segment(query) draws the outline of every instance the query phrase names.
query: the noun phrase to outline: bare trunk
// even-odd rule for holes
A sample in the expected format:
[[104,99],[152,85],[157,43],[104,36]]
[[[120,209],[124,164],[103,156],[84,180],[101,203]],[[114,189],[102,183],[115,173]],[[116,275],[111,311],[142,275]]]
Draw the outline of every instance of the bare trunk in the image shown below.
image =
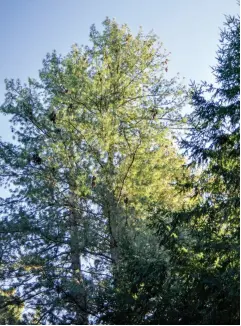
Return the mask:
[[110,252],[113,263],[114,271],[115,269],[115,275],[118,271],[119,263],[121,257],[120,256],[120,251],[121,239],[122,235],[121,232],[123,231],[122,226],[124,219],[123,211],[122,210],[118,205],[115,198],[112,194],[109,194],[108,207],[107,212],[109,228],[110,244]]
[[[110,192],[108,195],[107,202],[108,209],[107,210],[108,221],[109,225],[110,241],[110,249],[111,257],[115,266],[116,269],[117,267],[119,258],[118,239],[119,238],[118,233],[118,207],[116,201],[116,199],[114,193]],[[108,157],[108,166],[109,170],[108,179],[108,183],[110,186],[110,190],[113,183],[113,181],[114,172],[115,168],[113,163],[114,157],[114,149],[111,145],[109,150]]]
[[[87,310],[86,293],[84,279],[81,269],[81,250],[79,242],[78,219],[80,218],[74,210],[74,202],[71,211],[72,211],[71,216],[71,239],[70,243],[71,255],[71,264],[73,280],[73,287],[71,290],[71,296],[76,307],[76,315],[75,324],[80,325],[88,325],[88,317]],[[73,198],[74,200],[74,195]]]
[[119,264],[118,263],[119,258],[118,241],[118,230],[116,220],[116,218],[112,216],[111,211],[110,214],[109,222],[110,236],[110,247],[111,257],[115,265]]
[[78,239],[78,235],[76,229],[72,231],[71,238],[71,263],[73,278],[73,283],[75,286],[72,290],[71,296],[72,296],[75,302],[74,302],[76,306],[76,319],[75,323],[78,325],[79,324],[88,324],[88,318],[86,300],[86,294],[83,276],[81,270],[81,262],[80,257],[81,253],[79,249]]

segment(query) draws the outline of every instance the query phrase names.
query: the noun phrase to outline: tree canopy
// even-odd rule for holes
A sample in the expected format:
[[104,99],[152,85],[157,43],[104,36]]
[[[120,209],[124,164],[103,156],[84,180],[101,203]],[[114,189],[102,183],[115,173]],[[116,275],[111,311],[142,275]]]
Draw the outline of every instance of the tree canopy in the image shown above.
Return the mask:
[[[211,85],[191,86],[191,92],[187,91],[178,78],[166,79],[169,57],[155,34],[144,35],[141,30],[134,36],[126,25],[120,26],[113,20],[105,19],[101,33],[92,25],[90,32],[91,46],[73,45],[71,52],[63,57],[54,52],[45,56],[38,80],[29,79],[27,84],[21,84],[19,80],[6,80],[6,96],[0,112],[10,116],[14,143],[0,142],[0,184],[9,189],[9,197],[0,199],[0,307],[4,323],[42,324],[201,324],[238,323],[239,216],[239,19],[228,17],[226,30],[221,33],[221,44],[218,53],[218,65],[214,69],[218,84],[216,88]],[[180,145],[187,153],[180,154],[177,133],[184,125],[189,131]],[[190,97],[193,111],[185,120],[181,114],[181,109]]]
[[[216,86],[204,82],[200,85],[191,84],[191,103],[193,111],[188,118],[189,131],[181,145],[190,159],[188,166],[196,175],[190,183],[180,182],[180,187],[192,189],[196,201],[192,207],[173,214],[167,212],[176,230],[180,235],[175,242],[168,245],[176,263],[176,270],[178,277],[178,296],[175,301],[176,305],[175,309],[179,310],[180,322],[191,324],[239,324],[239,237],[240,195],[239,191],[240,151],[240,127],[239,123],[240,93],[240,49],[239,45],[240,35],[240,28],[239,17],[231,17],[227,16],[225,24],[225,28],[221,31],[220,46],[217,53],[217,64],[213,69],[213,73],[216,78]],[[158,228],[158,232],[163,234],[163,217],[152,216],[153,225]]]

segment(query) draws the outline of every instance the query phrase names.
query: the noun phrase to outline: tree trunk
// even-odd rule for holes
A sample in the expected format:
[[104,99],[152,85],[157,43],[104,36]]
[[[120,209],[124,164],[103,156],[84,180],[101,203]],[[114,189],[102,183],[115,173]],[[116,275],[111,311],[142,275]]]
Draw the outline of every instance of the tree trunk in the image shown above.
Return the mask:
[[[74,206],[74,202],[71,211],[71,239],[70,243],[71,255],[71,266],[73,279],[73,286],[71,289],[71,298],[72,298],[76,308],[76,317],[75,324],[79,325],[83,324],[84,325],[88,325],[88,318],[87,307],[86,292],[83,275],[81,269],[81,250],[79,242],[78,221],[80,218],[79,213],[75,212],[73,208]],[[73,195],[72,200],[75,199]]]

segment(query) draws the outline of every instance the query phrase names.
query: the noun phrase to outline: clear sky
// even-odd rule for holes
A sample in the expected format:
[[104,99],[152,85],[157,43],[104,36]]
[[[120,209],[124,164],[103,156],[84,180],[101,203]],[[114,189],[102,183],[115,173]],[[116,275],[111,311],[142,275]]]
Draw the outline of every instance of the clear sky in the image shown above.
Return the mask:
[[[101,23],[106,17],[115,18],[119,24],[127,23],[135,34],[141,24],[145,33],[153,29],[163,43],[166,49],[171,52],[171,61],[169,67],[169,75],[172,76],[179,72],[181,76],[185,78],[187,85],[191,79],[198,82],[202,80],[213,81],[210,66],[214,65],[219,36],[219,28],[223,26],[224,14],[235,14],[239,12],[239,7],[236,0],[0,0],[0,41],[2,45],[0,53],[0,105],[4,98],[5,87],[3,82],[5,78],[20,78],[23,82],[29,77],[37,77],[46,53],[55,49],[63,55],[67,53],[73,43],[87,44],[90,26],[94,23],[101,29]],[[11,138],[6,118],[0,115],[0,136],[7,140]]]

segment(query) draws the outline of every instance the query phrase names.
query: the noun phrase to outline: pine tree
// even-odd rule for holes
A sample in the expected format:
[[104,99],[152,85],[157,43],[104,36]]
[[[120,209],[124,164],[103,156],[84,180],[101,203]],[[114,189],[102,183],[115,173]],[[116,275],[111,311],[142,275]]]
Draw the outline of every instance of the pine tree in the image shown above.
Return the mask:
[[[239,122],[240,92],[240,49],[239,45],[240,35],[240,28],[239,17],[226,17],[225,29],[221,32],[220,46],[217,53],[217,66],[212,69],[216,79],[216,86],[205,83],[197,86],[194,82],[191,86],[191,103],[194,110],[188,117],[190,129],[186,139],[182,143],[190,160],[189,166],[196,175],[188,183],[183,180],[179,183],[184,187],[191,188],[193,192],[193,205],[173,214],[167,213],[170,222],[168,226],[177,236],[173,238],[166,237],[165,247],[171,251],[173,268],[175,276],[170,283],[170,297],[174,296],[177,289],[174,307],[171,301],[167,313],[170,317],[171,311],[176,311],[172,316],[172,323],[197,324],[239,324],[239,223],[240,209],[239,178],[240,164],[239,160],[240,150],[240,129]],[[168,219],[164,220],[157,214],[152,215],[152,225],[158,229],[158,233],[163,237]],[[164,305],[160,302],[158,313],[163,312]],[[154,323],[158,323],[158,314],[156,313]]]
[[[178,154],[170,128],[177,127],[182,123],[179,111],[185,100],[185,88],[175,79],[165,80],[165,69],[168,63],[168,56],[154,34],[143,35],[142,30],[134,37],[127,26],[118,26],[115,21],[107,19],[103,23],[104,29],[101,34],[92,25],[90,35],[93,47],[79,47],[75,45],[65,59],[55,53],[47,55],[40,73],[40,81],[29,79],[28,85],[21,85],[19,81],[6,80],[7,94],[1,112],[11,115],[12,131],[18,144],[0,142],[1,171],[1,184],[11,186],[9,198],[1,199],[1,241],[8,256],[1,281],[3,285],[11,281],[25,304],[24,321],[33,323],[70,324],[88,324],[90,316],[97,321],[104,313],[98,304],[100,297],[108,295],[109,290],[114,297],[122,285],[121,270],[127,263],[125,244],[130,243],[130,249],[141,243],[149,245],[146,255],[150,255],[152,243],[156,243],[151,236],[141,235],[140,229],[146,230],[145,223],[149,207],[158,201],[170,210],[182,206],[183,196],[172,186],[180,176],[189,174],[183,170],[184,159]],[[143,253],[138,249],[139,258]]]

